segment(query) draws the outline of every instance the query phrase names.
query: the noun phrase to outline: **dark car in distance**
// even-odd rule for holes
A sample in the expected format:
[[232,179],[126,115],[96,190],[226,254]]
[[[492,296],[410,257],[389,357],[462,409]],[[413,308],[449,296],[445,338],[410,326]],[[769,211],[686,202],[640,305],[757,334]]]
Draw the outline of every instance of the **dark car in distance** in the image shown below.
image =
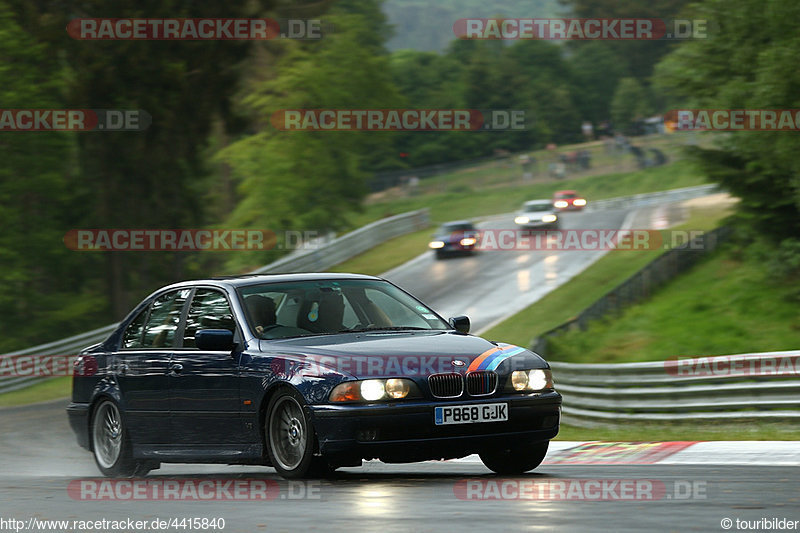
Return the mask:
[[287,479],[323,475],[338,467],[361,465],[362,459],[402,462],[456,458],[475,453],[495,472],[522,473],[538,466],[559,429],[561,397],[554,389],[549,365],[539,356],[522,348],[471,336],[466,316],[445,320],[413,296],[381,278],[351,274],[290,274],[233,277],[182,282],[159,289],[138,305],[105,341],[82,351],[75,363],[72,400],[66,411],[79,445],[91,451],[101,472],[108,476],[143,475],[165,463],[267,464]]
[[472,253],[475,249],[478,239],[479,232],[472,222],[464,220],[460,221],[456,221],[448,222],[439,227],[429,243],[429,248],[434,249],[436,259],[442,259],[449,256],[460,255],[466,255]]

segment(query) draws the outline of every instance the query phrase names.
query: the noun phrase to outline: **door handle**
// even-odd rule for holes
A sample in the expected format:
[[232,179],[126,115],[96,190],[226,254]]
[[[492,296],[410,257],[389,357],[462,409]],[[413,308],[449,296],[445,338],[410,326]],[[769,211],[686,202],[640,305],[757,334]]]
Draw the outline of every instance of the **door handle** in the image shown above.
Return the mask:
[[172,376],[179,376],[183,369],[183,365],[182,365],[178,363],[174,363],[170,365],[169,370],[170,370],[169,374]]

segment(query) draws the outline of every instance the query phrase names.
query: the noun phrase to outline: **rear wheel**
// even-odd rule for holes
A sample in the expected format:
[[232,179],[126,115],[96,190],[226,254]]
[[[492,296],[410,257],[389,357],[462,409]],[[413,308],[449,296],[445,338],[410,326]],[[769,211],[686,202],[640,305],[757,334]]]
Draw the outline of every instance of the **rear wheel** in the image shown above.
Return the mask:
[[534,469],[539,466],[545,457],[549,445],[549,441],[541,441],[522,445],[518,445],[507,448],[501,448],[485,451],[479,454],[482,461],[486,467],[498,474],[520,474]]
[[322,457],[314,456],[316,437],[311,424],[303,409],[304,401],[301,395],[292,389],[287,388],[278,392],[271,400],[268,407],[265,428],[269,457],[272,465],[281,476],[290,479],[325,476],[333,470]]
[[132,457],[131,444],[119,409],[115,402],[107,399],[101,401],[93,412],[91,429],[93,454],[98,468],[105,476],[114,477],[121,477],[144,476],[151,470],[159,467],[159,463],[148,461],[135,461]]

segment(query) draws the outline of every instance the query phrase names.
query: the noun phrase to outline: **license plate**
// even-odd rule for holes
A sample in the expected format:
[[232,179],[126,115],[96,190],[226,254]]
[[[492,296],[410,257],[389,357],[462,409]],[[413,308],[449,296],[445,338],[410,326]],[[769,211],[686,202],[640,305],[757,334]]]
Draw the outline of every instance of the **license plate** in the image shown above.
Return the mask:
[[460,405],[435,407],[435,425],[441,425],[491,422],[508,421],[508,407],[507,403],[493,403],[491,404],[469,405]]

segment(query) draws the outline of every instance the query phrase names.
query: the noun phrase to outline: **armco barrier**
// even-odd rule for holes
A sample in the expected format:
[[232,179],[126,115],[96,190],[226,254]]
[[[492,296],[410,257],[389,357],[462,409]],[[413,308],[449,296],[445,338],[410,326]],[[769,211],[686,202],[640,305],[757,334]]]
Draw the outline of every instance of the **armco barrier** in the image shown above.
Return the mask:
[[557,390],[562,393],[564,421],[572,425],[587,426],[635,421],[653,422],[686,420],[691,421],[737,419],[800,420],[800,350],[652,362],[612,364],[585,364],[550,362]]
[[683,201],[716,193],[722,191],[717,184],[709,184],[705,185],[695,186],[648,193],[643,193],[630,196],[607,199],[603,200],[591,201],[586,206],[586,211],[600,210],[623,209],[629,209],[664,203]]
[[418,230],[426,228],[430,222],[428,209],[424,209],[402,214],[386,218],[369,224],[320,246],[316,249],[304,251],[286,257],[251,272],[255,274],[284,273],[295,272],[317,272],[322,271],[364,252],[392,238]]

